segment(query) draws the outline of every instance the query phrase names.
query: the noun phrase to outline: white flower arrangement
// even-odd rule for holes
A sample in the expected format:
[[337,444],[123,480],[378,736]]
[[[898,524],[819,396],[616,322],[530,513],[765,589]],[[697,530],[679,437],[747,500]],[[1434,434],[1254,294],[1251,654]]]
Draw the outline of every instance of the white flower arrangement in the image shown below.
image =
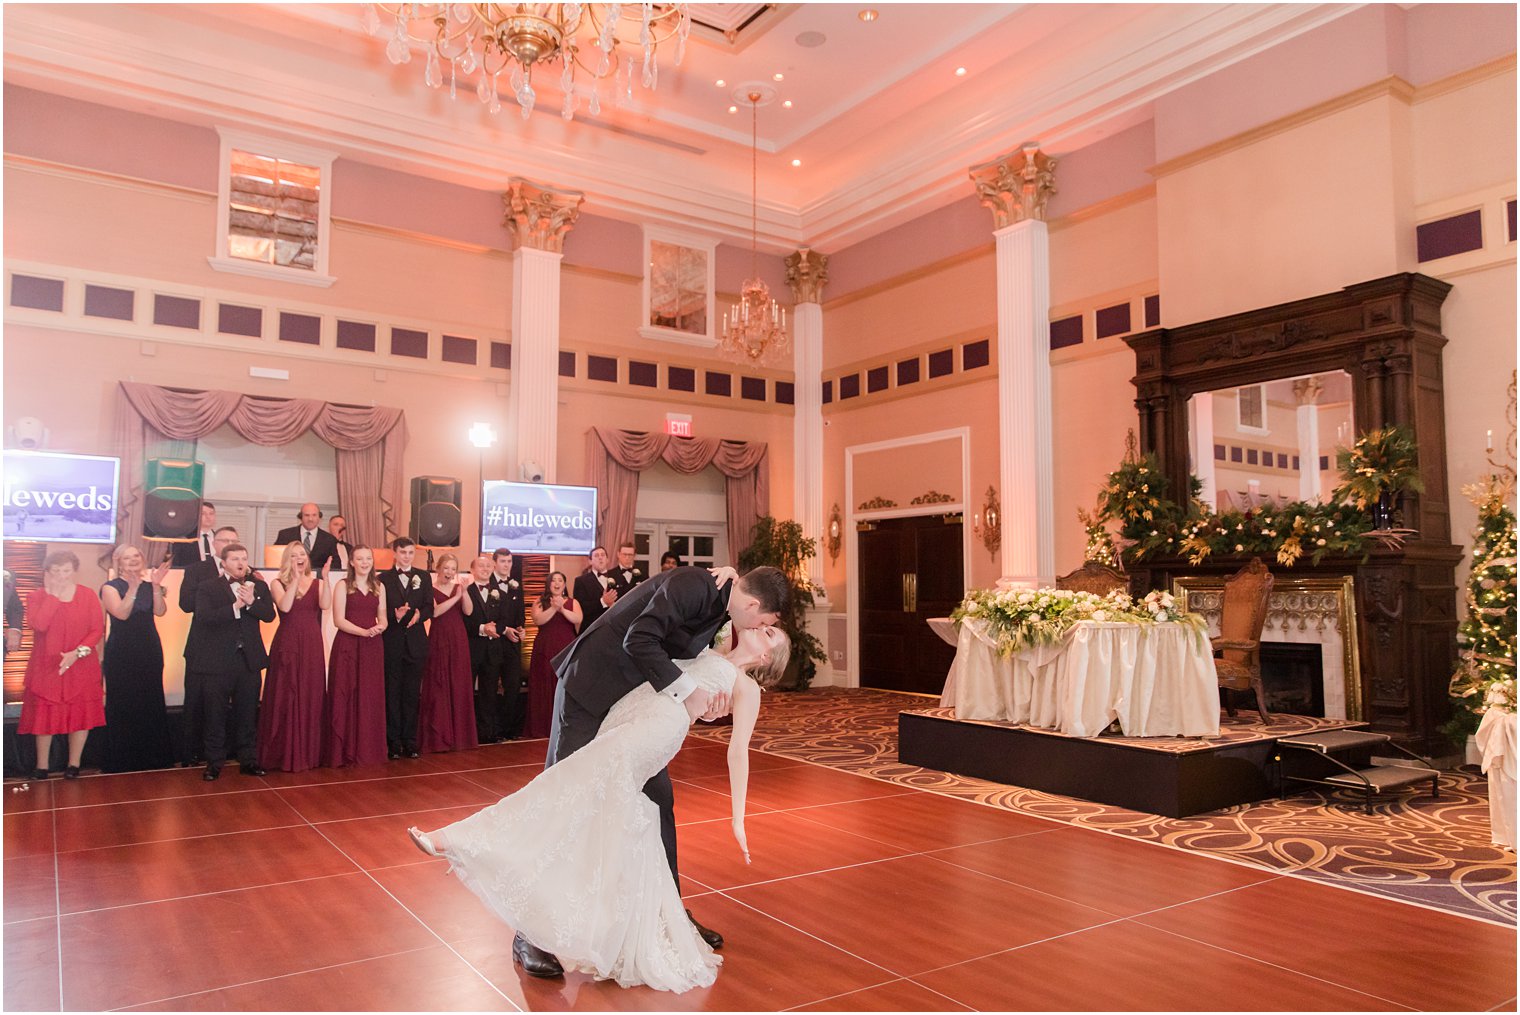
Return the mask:
[[1201,633],[1205,627],[1202,616],[1180,612],[1172,594],[1162,591],[1152,592],[1137,603],[1127,592],[1117,591],[1101,596],[1090,592],[1055,589],[1021,590],[971,590],[951,617],[956,620],[974,619],[984,624],[1004,654],[1057,643],[1080,621],[1089,621],[1140,624],[1163,623],[1182,623]]

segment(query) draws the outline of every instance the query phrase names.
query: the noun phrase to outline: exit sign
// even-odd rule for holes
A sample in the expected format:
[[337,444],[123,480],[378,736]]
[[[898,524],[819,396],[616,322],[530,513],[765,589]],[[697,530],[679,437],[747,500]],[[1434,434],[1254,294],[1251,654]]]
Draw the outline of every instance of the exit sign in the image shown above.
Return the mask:
[[693,437],[691,416],[687,414],[666,413],[665,430],[667,435],[679,437]]

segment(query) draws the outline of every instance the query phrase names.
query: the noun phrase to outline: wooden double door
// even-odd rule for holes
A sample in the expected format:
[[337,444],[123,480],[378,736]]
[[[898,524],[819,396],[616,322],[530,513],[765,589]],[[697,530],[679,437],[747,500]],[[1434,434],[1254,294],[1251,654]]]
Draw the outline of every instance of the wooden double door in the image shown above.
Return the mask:
[[927,625],[927,618],[948,616],[964,597],[963,520],[960,513],[860,522],[857,533],[859,594],[860,686],[940,695],[954,656],[954,649],[939,638]]

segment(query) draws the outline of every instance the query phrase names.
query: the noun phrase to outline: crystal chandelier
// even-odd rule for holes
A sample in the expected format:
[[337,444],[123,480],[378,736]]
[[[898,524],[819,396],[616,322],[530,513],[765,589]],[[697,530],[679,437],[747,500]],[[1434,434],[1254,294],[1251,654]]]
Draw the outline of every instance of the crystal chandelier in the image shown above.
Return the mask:
[[[674,37],[676,66],[680,65],[691,23],[686,3],[444,4],[370,4],[365,5],[365,29],[374,36],[382,30],[380,11],[394,20],[386,53],[393,65],[411,61],[410,40],[422,41],[427,51],[425,82],[434,89],[444,85],[446,64],[450,96],[454,97],[458,80],[480,72],[474,91],[492,113],[500,112],[500,86],[505,83],[517,100],[525,119],[531,114],[537,97],[532,80],[535,65],[560,64],[559,85],[564,97],[560,116],[572,119],[584,94],[592,116],[601,111],[601,81],[613,77],[617,102],[631,101],[635,81],[652,90],[658,85],[657,47]],[[575,82],[578,71],[592,78],[589,91]]]
[[723,320],[721,348],[730,357],[758,364],[783,354],[789,349],[789,340],[786,330],[786,312],[770,295],[768,287],[759,276],[757,246],[757,112],[762,93],[753,90],[747,95],[752,107],[752,277],[744,281],[738,303],[730,307]]

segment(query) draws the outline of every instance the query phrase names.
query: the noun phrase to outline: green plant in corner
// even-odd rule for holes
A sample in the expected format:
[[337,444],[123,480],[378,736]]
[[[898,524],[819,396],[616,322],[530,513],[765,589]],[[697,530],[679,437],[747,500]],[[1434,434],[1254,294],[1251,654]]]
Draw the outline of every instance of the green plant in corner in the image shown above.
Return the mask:
[[760,566],[775,566],[789,577],[791,589],[791,606],[780,625],[792,642],[790,670],[796,674],[792,689],[807,689],[816,673],[818,663],[826,660],[821,644],[806,628],[806,610],[814,604],[813,587],[806,575],[806,562],[816,554],[816,540],[804,536],[801,525],[794,521],[782,521],[770,516],[761,516],[750,532],[750,545],[739,555],[738,568],[741,574]]

